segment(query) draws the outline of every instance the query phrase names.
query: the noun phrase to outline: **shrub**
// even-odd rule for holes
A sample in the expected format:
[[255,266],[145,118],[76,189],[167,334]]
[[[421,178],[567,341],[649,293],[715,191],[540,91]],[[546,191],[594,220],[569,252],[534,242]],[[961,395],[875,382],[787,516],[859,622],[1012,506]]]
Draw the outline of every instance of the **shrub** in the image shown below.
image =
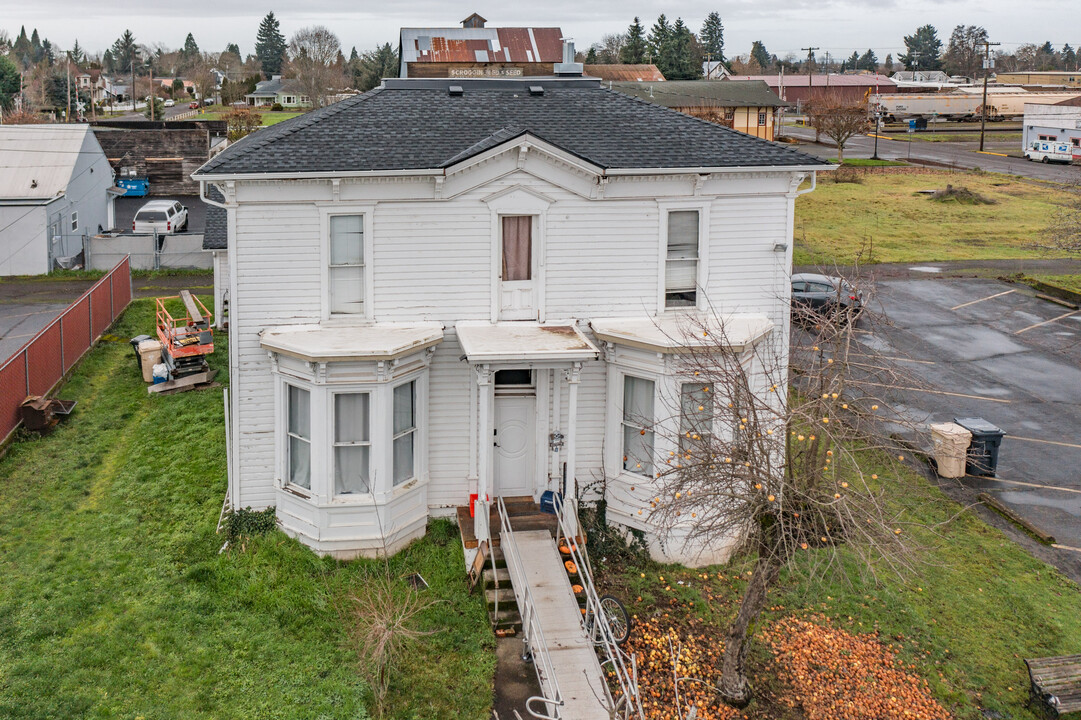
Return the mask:
[[964,187],[956,187],[948,184],[945,190],[936,191],[931,197],[934,201],[944,202],[951,201],[966,205],[987,205],[994,204],[995,200],[983,196]]
[[281,103],[277,102],[273,103],[271,107],[271,111],[278,112],[283,111],[283,107]]
[[236,544],[246,537],[268,534],[276,528],[276,514],[274,506],[260,511],[254,511],[249,507],[227,512],[223,520],[223,533],[228,543],[232,545]]

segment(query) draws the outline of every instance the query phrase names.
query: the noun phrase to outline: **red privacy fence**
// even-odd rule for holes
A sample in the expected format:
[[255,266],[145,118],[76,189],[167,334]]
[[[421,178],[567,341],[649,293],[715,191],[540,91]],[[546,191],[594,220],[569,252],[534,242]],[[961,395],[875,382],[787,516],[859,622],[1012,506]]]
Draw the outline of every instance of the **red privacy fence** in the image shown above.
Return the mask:
[[126,256],[98,282],[0,366],[0,441],[7,439],[20,422],[20,406],[28,395],[47,395],[128,305],[132,298],[132,291],[129,260]]

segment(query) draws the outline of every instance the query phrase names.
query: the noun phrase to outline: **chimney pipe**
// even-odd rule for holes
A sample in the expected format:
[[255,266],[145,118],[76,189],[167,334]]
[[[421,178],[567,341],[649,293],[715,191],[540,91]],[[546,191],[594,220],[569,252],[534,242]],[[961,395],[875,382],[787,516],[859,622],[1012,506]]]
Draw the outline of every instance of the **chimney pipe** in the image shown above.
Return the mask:
[[575,57],[576,53],[573,38],[561,38],[563,45],[563,53],[562,62],[554,64],[554,72],[557,76],[576,77],[582,77],[584,70],[583,64],[575,62]]

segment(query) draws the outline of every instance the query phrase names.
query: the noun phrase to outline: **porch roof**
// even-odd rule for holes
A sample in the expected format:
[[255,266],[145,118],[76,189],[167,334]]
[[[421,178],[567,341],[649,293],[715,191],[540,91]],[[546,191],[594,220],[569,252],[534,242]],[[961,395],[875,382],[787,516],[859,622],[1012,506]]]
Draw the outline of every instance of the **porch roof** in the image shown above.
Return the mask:
[[358,360],[385,360],[398,358],[438,344],[443,338],[443,325],[438,323],[398,324],[388,323],[380,323],[364,326],[318,325],[300,325],[269,328],[262,333],[261,342],[263,348],[312,362],[328,362]]
[[531,322],[483,323],[459,322],[455,327],[460,342],[467,358],[470,363],[524,361],[580,361],[596,359],[600,352],[574,324],[560,325],[543,325]]
[[653,317],[595,319],[591,321],[592,330],[598,339],[616,344],[665,353],[675,353],[690,347],[703,347],[720,344],[733,349],[741,349],[753,345],[768,334],[775,326],[769,318],[761,314],[732,314],[721,316],[708,313],[666,313]]

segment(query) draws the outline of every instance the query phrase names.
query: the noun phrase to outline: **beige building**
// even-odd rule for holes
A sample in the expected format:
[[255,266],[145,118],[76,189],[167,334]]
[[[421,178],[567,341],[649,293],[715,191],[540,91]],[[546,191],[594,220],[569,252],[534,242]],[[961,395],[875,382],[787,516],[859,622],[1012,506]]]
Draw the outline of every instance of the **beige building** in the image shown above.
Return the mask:
[[702,119],[724,125],[749,135],[768,140],[774,140],[774,128],[777,111],[787,105],[761,81],[717,81],[699,80],[695,81],[635,82],[615,82],[610,84],[611,89]]
[[996,75],[995,82],[999,84],[1033,86],[1081,88],[1081,71],[1024,71],[1020,72],[1001,72]]

